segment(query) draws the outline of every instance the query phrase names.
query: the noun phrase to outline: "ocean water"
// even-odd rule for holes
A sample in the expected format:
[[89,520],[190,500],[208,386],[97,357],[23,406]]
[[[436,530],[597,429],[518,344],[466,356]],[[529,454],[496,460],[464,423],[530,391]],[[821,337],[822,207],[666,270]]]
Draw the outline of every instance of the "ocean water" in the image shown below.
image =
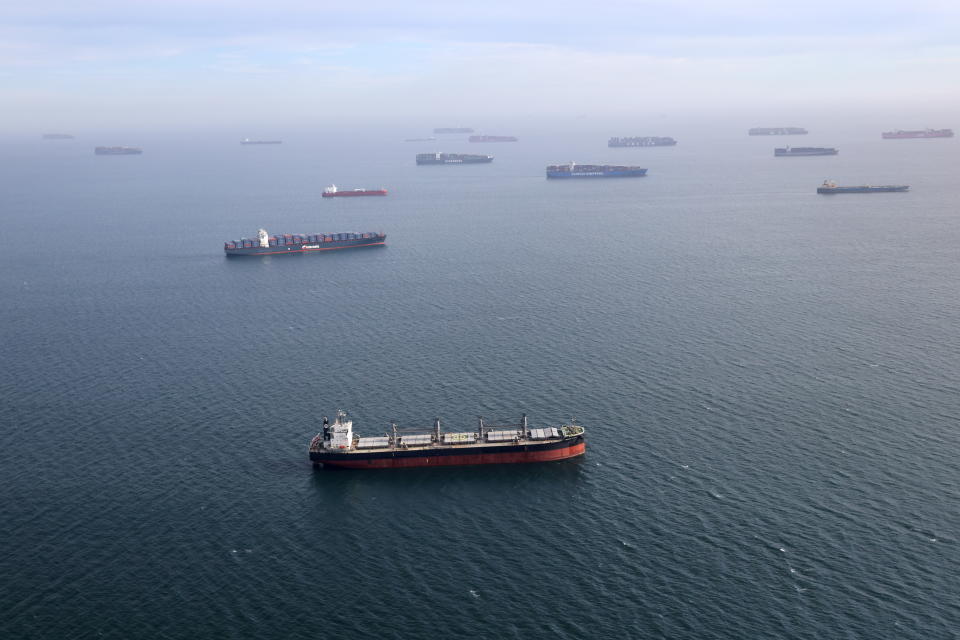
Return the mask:
[[[9,135],[2,143],[0,295],[0,632],[2,638],[914,638],[954,638],[958,630],[960,390],[959,140],[881,141],[876,127],[834,127],[800,138],[748,138],[741,128],[710,127],[666,131],[498,132],[521,136],[516,144],[469,145],[458,135],[433,143],[402,143],[422,130],[284,134],[281,146],[241,147],[235,135],[80,135],[70,142]],[[437,415],[450,430],[527,413],[535,427],[576,419],[588,429],[585,458],[543,465],[358,472],[314,471],[305,450],[322,417],[349,410],[360,433],[379,434],[391,420],[428,427]],[[384,230],[387,247],[316,255],[225,259],[222,241],[252,235],[263,225],[273,234]],[[544,164],[568,161],[637,163],[650,169],[643,179],[546,181]],[[416,167],[414,153],[437,150],[493,153],[491,165]],[[814,188],[828,177],[842,184],[907,183],[910,193],[818,196]],[[607,134],[673,134],[681,143],[673,148],[607,149]],[[784,144],[839,146],[836,157],[772,158],[772,147]],[[331,181],[343,188],[388,188],[387,198],[320,200]],[[142,145],[143,156],[95,157],[93,145]]]

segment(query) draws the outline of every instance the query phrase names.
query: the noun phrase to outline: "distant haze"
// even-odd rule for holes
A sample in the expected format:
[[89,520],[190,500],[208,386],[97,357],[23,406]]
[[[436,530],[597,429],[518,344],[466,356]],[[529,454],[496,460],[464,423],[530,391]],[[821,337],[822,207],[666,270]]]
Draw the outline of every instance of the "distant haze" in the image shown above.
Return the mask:
[[422,127],[572,121],[580,118],[621,121],[643,118],[714,115],[763,126],[807,126],[806,114],[866,118],[903,127],[960,125],[950,120],[960,110],[960,2],[926,0],[915,2],[770,2],[735,0],[719,3],[690,0],[577,2],[368,2],[332,4],[290,0],[266,3],[241,0],[88,1],[42,0],[0,7],[0,130],[6,133],[122,129],[186,130],[236,128],[264,134],[293,128],[418,123]]

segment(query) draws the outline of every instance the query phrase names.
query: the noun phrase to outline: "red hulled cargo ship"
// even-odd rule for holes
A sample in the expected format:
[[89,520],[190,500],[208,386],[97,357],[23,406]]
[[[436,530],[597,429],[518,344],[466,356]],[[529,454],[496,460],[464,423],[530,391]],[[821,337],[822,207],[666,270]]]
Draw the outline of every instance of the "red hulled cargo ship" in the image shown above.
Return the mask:
[[315,467],[366,469],[436,466],[460,466],[484,464],[523,463],[554,461],[576,457],[585,454],[584,428],[574,423],[557,427],[529,428],[525,414],[517,424],[486,425],[481,417],[476,431],[442,432],[439,418],[435,419],[432,431],[399,430],[394,422],[390,432],[378,437],[358,437],[353,434],[352,423],[345,412],[338,410],[334,423],[323,418],[323,431],[315,436],[309,445],[309,457]]
[[324,190],[322,197],[326,198],[337,197],[375,196],[383,196],[387,195],[387,190],[383,189],[370,190],[366,189],[340,190],[334,184]]

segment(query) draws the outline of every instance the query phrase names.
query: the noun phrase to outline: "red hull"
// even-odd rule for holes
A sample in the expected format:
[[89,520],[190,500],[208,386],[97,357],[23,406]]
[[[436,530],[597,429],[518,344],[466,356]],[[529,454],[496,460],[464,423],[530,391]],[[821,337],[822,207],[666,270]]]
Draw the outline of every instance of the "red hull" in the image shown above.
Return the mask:
[[387,195],[387,190],[364,190],[362,191],[348,191],[324,192],[321,196],[325,198],[334,197],[344,197],[367,196],[383,196]]
[[528,463],[564,460],[585,454],[585,443],[581,442],[569,447],[550,450],[435,456],[369,459],[321,461],[325,466],[355,469],[399,468],[434,466],[464,466],[485,464]]

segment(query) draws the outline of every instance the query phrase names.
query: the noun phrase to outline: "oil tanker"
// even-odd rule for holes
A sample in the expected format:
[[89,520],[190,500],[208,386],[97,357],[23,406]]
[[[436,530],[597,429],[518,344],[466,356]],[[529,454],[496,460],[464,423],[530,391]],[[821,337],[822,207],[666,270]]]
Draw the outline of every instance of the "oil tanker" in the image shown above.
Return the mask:
[[517,424],[487,425],[480,417],[476,431],[442,432],[439,418],[435,419],[432,430],[401,430],[392,422],[390,431],[378,437],[358,437],[353,432],[353,424],[344,411],[338,410],[333,424],[324,416],[322,430],[313,438],[308,448],[309,458],[315,468],[374,469],[434,466],[460,466],[486,464],[547,462],[577,457],[585,453],[584,428],[571,420],[571,425],[561,425],[557,427],[529,428],[525,414]]
[[243,239],[224,242],[224,249],[227,256],[235,256],[268,255],[302,253],[361,247],[381,246],[385,244],[385,236],[384,232],[319,234],[285,234],[269,236],[266,230],[260,228],[257,239]]
[[489,155],[467,154],[452,154],[438,152],[434,153],[426,153],[416,154],[416,165],[455,164],[489,163],[493,161],[493,156]]
[[818,194],[868,193],[879,192],[905,192],[909,190],[909,185],[883,185],[873,186],[869,185],[847,186],[840,186],[831,180],[826,180],[817,190]]
[[639,177],[645,176],[647,172],[646,168],[631,166],[603,165],[578,165],[573,162],[562,165],[550,165],[546,167],[546,177],[550,179],[581,178]]

